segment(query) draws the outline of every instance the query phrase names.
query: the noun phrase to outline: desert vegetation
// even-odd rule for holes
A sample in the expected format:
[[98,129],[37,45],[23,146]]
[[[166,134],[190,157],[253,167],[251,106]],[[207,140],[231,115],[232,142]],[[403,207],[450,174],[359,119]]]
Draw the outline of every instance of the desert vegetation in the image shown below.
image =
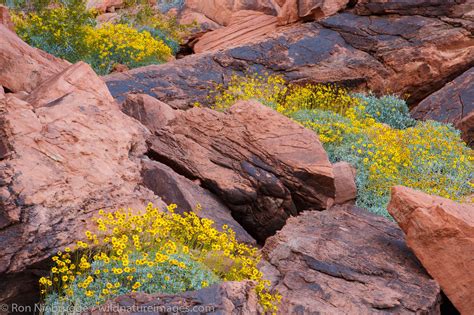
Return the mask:
[[110,22],[99,23],[96,19],[100,13],[94,8],[87,9],[84,0],[69,0],[65,1],[35,1],[24,3],[19,2],[7,3],[14,9],[12,17],[17,34],[28,43],[57,57],[63,58],[71,62],[84,61],[90,64],[98,74],[109,74],[118,64],[131,68],[153,64],[163,63],[171,59],[178,52],[180,43],[191,25],[183,25],[178,23],[175,17],[164,14],[161,8],[165,11],[176,5],[175,3],[162,3],[160,7],[151,7],[147,3],[131,2],[125,2],[126,7],[118,19]]
[[378,214],[390,217],[386,209],[390,196],[390,188],[397,185],[402,185],[458,201],[466,200],[473,189],[474,159],[473,152],[460,137],[460,132],[451,125],[432,121],[417,121],[411,118],[405,101],[394,95],[388,95],[380,97],[370,94],[350,93],[347,89],[332,85],[305,84],[301,85],[288,84],[282,77],[268,74],[251,74],[244,76],[234,75],[227,86],[217,85],[209,97],[215,110],[224,110],[239,100],[255,99],[285,115],[317,133],[325,148],[331,162],[347,161],[356,167],[358,192],[357,205],[370,210]]

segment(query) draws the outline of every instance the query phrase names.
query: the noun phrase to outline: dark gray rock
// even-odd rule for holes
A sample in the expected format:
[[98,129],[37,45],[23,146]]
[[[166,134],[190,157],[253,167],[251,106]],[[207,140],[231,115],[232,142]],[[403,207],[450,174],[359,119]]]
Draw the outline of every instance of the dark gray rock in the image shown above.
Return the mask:
[[262,264],[262,271],[283,297],[280,309],[280,314],[440,314],[440,287],[425,271],[405,243],[403,233],[396,224],[388,220],[352,206],[339,206],[323,212],[311,211],[289,219],[285,227],[274,236],[267,239],[263,251],[266,262]]

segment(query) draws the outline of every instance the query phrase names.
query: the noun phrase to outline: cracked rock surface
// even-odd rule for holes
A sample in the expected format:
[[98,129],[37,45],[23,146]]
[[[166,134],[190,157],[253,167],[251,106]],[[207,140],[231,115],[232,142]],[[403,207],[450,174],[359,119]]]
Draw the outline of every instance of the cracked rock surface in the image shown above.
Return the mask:
[[281,74],[289,81],[296,82],[337,83],[361,90],[370,90],[376,93],[395,93],[407,97],[410,104],[415,104],[472,66],[474,62],[474,37],[465,24],[445,21],[438,16],[433,17],[417,15],[411,16],[396,15],[362,16],[349,12],[343,12],[317,22],[284,26],[260,41],[242,44],[219,51],[192,55],[167,64],[149,66],[109,75],[104,78],[113,96],[120,101],[124,100],[126,94],[131,91],[149,94],[176,108],[190,108],[196,101],[209,106],[208,93],[214,84],[226,83],[233,73],[241,74],[256,71]]
[[297,217],[290,218],[284,228],[275,235],[267,240],[263,249],[263,256],[266,260],[261,269],[267,278],[272,281],[273,285],[283,296],[279,312],[285,314],[439,314],[440,290],[439,286],[426,272],[405,244],[403,233],[393,222],[352,206],[338,206],[323,212],[312,211],[303,213]]
[[463,132],[463,138],[467,144],[473,146],[474,142],[474,67],[473,67],[452,81],[448,83],[441,89],[432,94],[421,102],[418,106],[413,109],[411,113],[414,118],[425,120],[434,120],[446,123],[451,123]]
[[333,168],[316,134],[269,108],[253,101],[237,103],[224,113],[205,108],[196,108],[186,111],[176,111],[176,117],[165,126],[154,130],[154,135],[147,141],[149,148],[147,155],[152,159],[170,166],[175,171],[191,180],[199,180],[202,186],[216,194],[232,212],[232,216],[253,236],[261,242],[283,226],[288,217],[308,208],[320,210],[329,208],[334,202],[336,192],[335,177]]
[[0,95],[0,125],[2,137],[0,144],[0,238],[0,302],[8,301],[13,297],[23,298],[18,292],[29,285],[19,280],[15,282],[12,277],[52,256],[56,251],[86,237],[82,234],[88,229],[87,223],[100,209],[115,210],[121,207],[141,209],[151,200],[160,205],[160,200],[149,190],[141,184],[140,164],[137,157],[145,151],[146,128],[121,112],[102,81],[87,64],[81,62],[71,66],[56,76],[42,83],[22,101],[13,94]]

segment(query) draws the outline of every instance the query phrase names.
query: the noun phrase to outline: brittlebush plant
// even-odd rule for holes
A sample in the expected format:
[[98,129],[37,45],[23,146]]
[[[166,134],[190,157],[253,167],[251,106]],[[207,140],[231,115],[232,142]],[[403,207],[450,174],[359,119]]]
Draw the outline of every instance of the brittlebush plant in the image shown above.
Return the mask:
[[170,205],[166,211],[162,212],[150,204],[143,213],[135,214],[129,211],[116,211],[112,213],[99,212],[99,217],[94,220],[98,233],[86,232],[87,241],[79,241],[75,248],[67,248],[53,257],[54,264],[49,277],[40,278],[41,293],[48,309],[82,309],[103,303],[107,300],[119,295],[131,292],[162,293],[176,293],[203,288],[220,281],[236,281],[249,279],[257,282],[256,289],[262,307],[268,312],[276,312],[280,295],[269,293],[269,282],[262,279],[262,274],[257,268],[260,258],[257,249],[237,241],[234,232],[225,224],[220,232],[213,225],[213,221],[198,217],[194,212],[181,214],[175,213],[176,205]]
[[351,94],[347,90],[335,86],[309,85],[296,86],[287,84],[282,77],[270,75],[233,76],[227,87],[218,86],[217,95],[210,96],[216,110],[224,110],[239,100],[256,99],[284,114],[317,133],[332,162],[347,161],[356,167],[358,192],[357,205],[382,215],[389,216],[385,209],[390,197],[390,187],[397,185],[404,185],[432,194],[463,202],[473,191],[472,181],[474,172],[473,151],[461,140],[459,132],[449,125],[432,121],[418,122],[411,118],[406,103],[395,96],[384,96],[380,98],[371,95]]
[[89,49],[89,57],[86,57],[98,73],[104,74],[109,72],[115,64],[123,64],[132,68],[153,63],[162,63],[168,60],[171,56],[171,50],[163,41],[153,38],[148,31],[144,31],[140,32],[135,29],[124,24],[114,24],[106,23],[97,28],[88,27],[84,41],[85,46]]
[[[106,23],[97,27],[95,21],[96,12],[87,10],[83,0],[69,0],[45,7],[38,11],[34,11],[27,14],[22,12],[12,14],[13,19],[18,35],[29,44],[58,57],[63,58],[73,63],[81,60],[89,63],[97,73],[102,75],[110,72],[116,64],[122,64],[131,68],[150,64],[163,63],[170,59],[173,52],[170,46],[178,33],[171,33],[170,29],[163,29],[164,34],[169,34],[162,38],[155,33],[160,31],[159,27],[166,27],[171,28],[171,24],[157,24],[155,28],[148,30],[140,26],[123,23],[114,24]],[[163,40],[169,40],[169,44]]]

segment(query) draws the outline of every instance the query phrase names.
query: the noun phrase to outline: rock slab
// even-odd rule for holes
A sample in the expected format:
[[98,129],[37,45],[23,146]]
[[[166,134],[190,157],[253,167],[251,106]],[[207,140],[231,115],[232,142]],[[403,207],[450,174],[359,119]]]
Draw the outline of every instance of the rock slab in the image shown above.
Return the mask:
[[321,210],[326,209],[334,203],[336,189],[333,168],[316,134],[273,110],[254,101],[237,103],[224,113],[205,108],[196,108],[186,111],[177,111],[176,118],[168,122],[166,127],[153,130],[154,134],[148,141],[149,150],[147,154],[150,158],[170,166],[178,173],[192,180],[199,180],[202,186],[216,194],[232,211],[233,217],[260,242],[282,227],[288,217],[308,208]]
[[201,314],[232,315],[263,314],[259,306],[257,297],[254,289],[256,285],[250,281],[243,281],[239,282],[225,282],[195,291],[186,292],[181,294],[172,295],[168,294],[158,294],[132,293],[115,298],[98,307],[82,313],[85,315],[117,315],[138,314],[159,315],[189,313],[192,314]]
[[4,25],[0,23],[0,85],[12,92],[16,92],[23,91],[30,92],[42,82],[62,71],[71,64],[67,61],[57,58],[43,51],[29,46]]
[[451,123],[463,131],[463,138],[468,144],[472,145],[474,141],[471,129],[474,129],[474,122],[467,116],[474,114],[474,66],[452,81],[448,83],[442,88],[425,99],[416,107],[411,112],[412,116],[417,119],[428,120],[434,120],[446,123]]
[[206,97],[216,84],[227,84],[232,76],[256,72],[283,75],[287,81],[298,83],[335,83],[356,90],[371,91],[382,94],[393,93],[408,97],[409,104],[416,104],[433,92],[441,88],[446,82],[470,68],[474,62],[474,39],[471,32],[460,24],[451,24],[435,17],[386,15],[380,16],[360,16],[346,12],[331,16],[319,22],[292,25],[281,28],[258,42],[245,43],[222,50],[193,55],[162,65],[149,66],[107,76],[105,80],[113,96],[121,102],[129,92],[146,93],[176,108],[190,108],[196,101],[207,107],[213,102]]
[[297,217],[290,218],[283,229],[267,240],[263,249],[264,263],[261,270],[283,297],[279,314],[439,314],[440,290],[439,285],[429,277],[405,243],[402,232],[396,225],[388,220],[352,206],[338,206],[323,212],[305,212]]
[[[178,205],[177,212],[180,213],[193,211],[200,217],[211,219],[215,222],[215,226],[219,231],[223,225],[228,225],[236,234],[236,239],[247,244],[256,245],[255,241],[233,218],[231,214],[231,210],[224,204],[212,193],[199,186],[199,184],[190,180],[185,177],[178,174],[169,167],[159,162],[147,160],[142,160],[142,174],[144,185],[157,195],[161,197],[166,204],[174,204]],[[201,209],[196,211],[198,204]]]
[[440,285],[444,292],[461,314],[472,314],[474,307],[474,204],[461,204],[441,197],[433,196],[402,186],[392,187],[392,195],[388,210],[406,234],[407,243],[430,274]]

